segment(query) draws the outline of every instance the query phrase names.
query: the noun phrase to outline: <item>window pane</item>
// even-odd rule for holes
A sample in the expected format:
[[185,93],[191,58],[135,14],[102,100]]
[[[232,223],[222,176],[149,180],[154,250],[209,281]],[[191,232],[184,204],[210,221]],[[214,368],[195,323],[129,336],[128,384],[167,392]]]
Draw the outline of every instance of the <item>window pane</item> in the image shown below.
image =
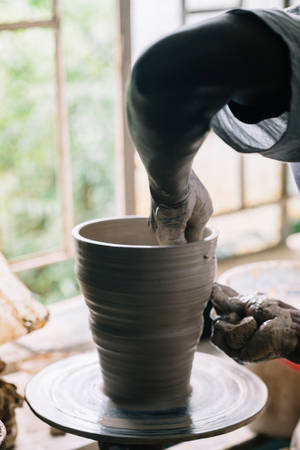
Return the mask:
[[75,223],[97,217],[110,216],[115,213],[114,184],[114,88],[115,82],[113,44],[115,26],[114,19],[114,3],[109,0],[77,0],[75,9],[73,0],[63,1],[63,27],[64,50],[67,74],[67,85],[72,161]]
[[[227,9],[240,7],[240,0],[212,0],[214,1],[208,0],[186,0],[186,7],[189,9],[205,9],[222,8]],[[283,0],[243,0],[243,8],[281,8],[283,4]]]
[[219,258],[223,258],[235,255],[250,253],[262,250],[272,246],[278,243],[280,238],[280,209],[279,205],[269,205],[267,206],[246,210],[212,219],[211,222],[219,231],[219,235],[217,252]]
[[204,9],[224,8],[224,9],[236,7],[239,5],[239,0],[190,0],[186,0],[185,2],[187,10],[188,9],[193,9],[193,10],[197,9],[202,10],[200,9]]
[[194,169],[197,174],[208,190],[212,198],[215,213],[219,213],[238,208],[240,204],[239,173],[239,154],[234,151],[212,132],[210,132],[203,145],[196,156],[194,163]]
[[283,6],[283,1],[281,0],[244,0],[244,2],[243,7],[248,8],[282,8]]
[[49,30],[32,29],[24,31],[0,33],[0,99],[1,103],[0,116],[0,184],[2,249],[8,257],[15,257],[23,254],[40,251],[56,247],[60,242],[60,216],[59,207],[56,197],[56,163],[55,120],[55,98],[53,52],[53,33]]
[[245,193],[246,205],[250,206],[269,201],[275,201],[280,198],[281,190],[281,165],[280,163],[258,155],[249,154],[244,157],[245,165]]
[[52,0],[1,0],[0,5],[0,11],[1,23],[8,22],[14,22],[24,20],[44,19],[48,19],[51,17],[52,5]]

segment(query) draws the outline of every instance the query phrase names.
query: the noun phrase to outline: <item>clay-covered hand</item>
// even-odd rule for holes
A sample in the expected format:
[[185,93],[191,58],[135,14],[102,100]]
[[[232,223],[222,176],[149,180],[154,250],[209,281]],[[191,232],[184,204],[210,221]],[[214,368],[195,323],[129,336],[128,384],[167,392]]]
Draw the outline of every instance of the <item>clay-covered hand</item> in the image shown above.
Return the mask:
[[229,287],[214,283],[211,298],[214,308],[211,314],[213,324],[212,342],[227,354],[238,361],[249,362],[256,362],[283,357],[295,362],[300,362],[300,310],[293,307],[279,300],[273,299],[261,293],[246,296],[240,295],[234,290]]
[[205,226],[212,214],[213,210],[211,199],[207,190],[197,177],[192,171],[189,181],[187,189],[183,199],[174,204],[168,204],[159,201],[157,196],[152,196],[152,200],[151,215],[149,219],[149,225],[155,233],[158,242],[162,245],[170,245],[196,241],[203,238],[203,234]]

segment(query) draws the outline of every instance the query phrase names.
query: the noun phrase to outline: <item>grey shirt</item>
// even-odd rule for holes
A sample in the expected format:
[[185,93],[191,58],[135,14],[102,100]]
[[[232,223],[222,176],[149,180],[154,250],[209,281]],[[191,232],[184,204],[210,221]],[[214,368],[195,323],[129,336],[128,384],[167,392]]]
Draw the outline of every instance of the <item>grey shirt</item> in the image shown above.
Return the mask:
[[255,124],[249,124],[241,122],[232,112],[228,105],[221,109],[213,118],[211,122],[212,127],[218,136],[224,140],[227,144],[239,152],[246,153],[258,153],[265,157],[286,162],[290,162],[299,191],[300,191],[300,4],[283,10],[275,9],[260,9],[248,10],[236,9],[228,11],[228,13],[239,14],[254,14],[262,20],[275,32],[280,35],[287,45],[289,50],[291,66],[291,94],[290,111],[283,114],[277,117],[264,120]]

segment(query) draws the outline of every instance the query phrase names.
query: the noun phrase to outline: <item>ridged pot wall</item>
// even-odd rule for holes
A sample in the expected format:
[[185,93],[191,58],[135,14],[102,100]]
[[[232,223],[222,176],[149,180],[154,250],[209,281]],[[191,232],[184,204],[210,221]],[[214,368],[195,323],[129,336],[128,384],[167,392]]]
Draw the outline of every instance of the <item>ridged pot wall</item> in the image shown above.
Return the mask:
[[210,295],[215,275],[215,252],[217,236],[215,231],[208,228],[203,241],[176,246],[158,246],[147,227],[147,218],[127,217],[114,219],[98,220],[78,225],[73,232],[76,249],[76,275],[90,313],[90,325],[94,341],[98,351],[103,378],[105,393],[115,402],[124,407],[139,409],[169,409],[185,403],[191,390],[189,382],[194,354],[203,326],[202,314]]

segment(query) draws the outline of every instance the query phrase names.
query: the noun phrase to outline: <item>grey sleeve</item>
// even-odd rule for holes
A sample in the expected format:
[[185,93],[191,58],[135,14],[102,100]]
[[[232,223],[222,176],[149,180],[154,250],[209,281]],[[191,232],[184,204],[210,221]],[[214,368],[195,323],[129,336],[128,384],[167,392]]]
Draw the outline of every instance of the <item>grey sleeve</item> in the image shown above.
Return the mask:
[[243,153],[259,153],[263,156],[280,161],[297,163],[300,162],[300,120],[300,4],[298,6],[284,10],[274,9],[234,10],[228,11],[229,13],[242,14],[254,14],[262,20],[275,32],[280,35],[287,45],[289,50],[291,65],[291,87],[292,93],[290,107],[290,111],[282,114],[281,116],[264,120],[255,124],[247,124],[242,122],[235,117],[227,105],[218,112],[212,119],[211,125],[215,132],[230,146],[236,150]]

